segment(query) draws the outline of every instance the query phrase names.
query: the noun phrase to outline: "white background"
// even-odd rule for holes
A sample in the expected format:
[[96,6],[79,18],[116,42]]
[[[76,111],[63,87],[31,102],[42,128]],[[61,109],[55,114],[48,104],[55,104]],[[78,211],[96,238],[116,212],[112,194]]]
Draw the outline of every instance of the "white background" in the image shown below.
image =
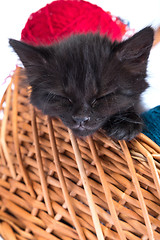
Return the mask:
[[[2,0],[0,2],[0,68],[0,97],[3,93],[5,87],[2,84],[7,76],[14,70],[17,62],[17,57],[11,50],[8,45],[8,38],[20,39],[21,32],[28,18],[31,13],[36,11],[40,8],[53,1],[41,0],[6,0],[2,1]],[[109,0],[90,0],[89,2],[96,4],[103,8],[104,10],[109,11],[113,14],[129,21],[131,28],[133,28],[137,31],[146,26],[149,25],[156,27],[160,24],[160,0],[131,0]],[[148,75],[149,73],[148,81],[151,87],[147,91],[144,95],[144,101],[148,109],[155,106],[160,105],[160,44],[153,49],[150,56],[150,60],[148,68]]]

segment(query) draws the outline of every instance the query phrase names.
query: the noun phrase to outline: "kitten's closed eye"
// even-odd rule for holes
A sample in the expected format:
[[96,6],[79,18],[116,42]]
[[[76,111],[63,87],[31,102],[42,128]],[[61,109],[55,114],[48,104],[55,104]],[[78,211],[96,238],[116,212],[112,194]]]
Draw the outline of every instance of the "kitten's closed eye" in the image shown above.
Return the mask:
[[56,101],[65,101],[71,104],[73,103],[71,99],[65,96],[59,95],[52,93],[46,93],[45,95],[46,101],[49,101],[47,102],[52,103]]
[[91,102],[91,106],[93,107],[100,101],[106,99],[111,96],[115,94],[115,91],[111,91],[107,93],[105,93],[96,98]]

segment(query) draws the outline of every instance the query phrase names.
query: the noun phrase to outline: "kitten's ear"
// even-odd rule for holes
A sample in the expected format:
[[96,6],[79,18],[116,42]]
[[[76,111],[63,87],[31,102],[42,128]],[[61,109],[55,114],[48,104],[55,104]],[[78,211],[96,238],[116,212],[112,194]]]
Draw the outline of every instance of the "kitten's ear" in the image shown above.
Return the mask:
[[146,27],[137,33],[127,40],[123,42],[118,45],[116,51],[116,55],[119,60],[120,61],[125,63],[128,64],[126,65],[135,63],[134,64],[133,68],[136,67],[135,68],[139,66],[137,66],[136,65],[137,62],[137,65],[140,63],[147,63],[147,59],[148,59],[151,48],[153,43],[154,37],[154,30],[150,27]]
[[43,47],[37,47],[30,45],[27,44],[21,41],[18,41],[13,39],[9,39],[9,43],[11,47],[12,47],[19,57],[23,64],[26,68],[33,64],[34,65],[41,65],[45,63],[46,63],[48,53],[47,52],[47,48]]

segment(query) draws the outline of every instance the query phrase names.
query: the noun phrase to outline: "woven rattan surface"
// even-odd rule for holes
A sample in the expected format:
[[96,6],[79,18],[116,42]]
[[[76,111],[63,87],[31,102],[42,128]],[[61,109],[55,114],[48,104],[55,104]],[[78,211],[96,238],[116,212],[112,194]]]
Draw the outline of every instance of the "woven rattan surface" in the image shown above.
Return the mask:
[[51,119],[43,115],[29,104],[28,91],[17,84],[20,78],[19,72],[21,71],[18,67],[2,100],[1,108],[4,114],[1,124],[1,136],[0,141],[1,145],[0,166],[0,233],[5,240],[26,239],[35,239],[40,240],[45,239],[54,240],[61,239],[66,240],[77,239],[81,239],[97,240],[95,239],[136,240],[141,239],[160,240],[160,148],[153,142],[141,133],[136,139],[127,144],[125,141],[115,142],[105,136],[100,132],[95,133],[94,136],[83,139],[76,139],[70,130],[65,127],[58,119]]

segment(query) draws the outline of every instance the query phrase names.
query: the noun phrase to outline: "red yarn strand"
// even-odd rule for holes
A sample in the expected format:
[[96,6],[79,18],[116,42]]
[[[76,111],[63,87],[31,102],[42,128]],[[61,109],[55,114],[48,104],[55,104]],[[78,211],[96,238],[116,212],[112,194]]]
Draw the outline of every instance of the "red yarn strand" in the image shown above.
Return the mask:
[[54,31],[52,23],[50,14],[51,14],[49,10],[49,4],[47,4],[45,9],[46,11],[45,12],[47,17],[48,23],[50,30],[51,34],[54,34]]

